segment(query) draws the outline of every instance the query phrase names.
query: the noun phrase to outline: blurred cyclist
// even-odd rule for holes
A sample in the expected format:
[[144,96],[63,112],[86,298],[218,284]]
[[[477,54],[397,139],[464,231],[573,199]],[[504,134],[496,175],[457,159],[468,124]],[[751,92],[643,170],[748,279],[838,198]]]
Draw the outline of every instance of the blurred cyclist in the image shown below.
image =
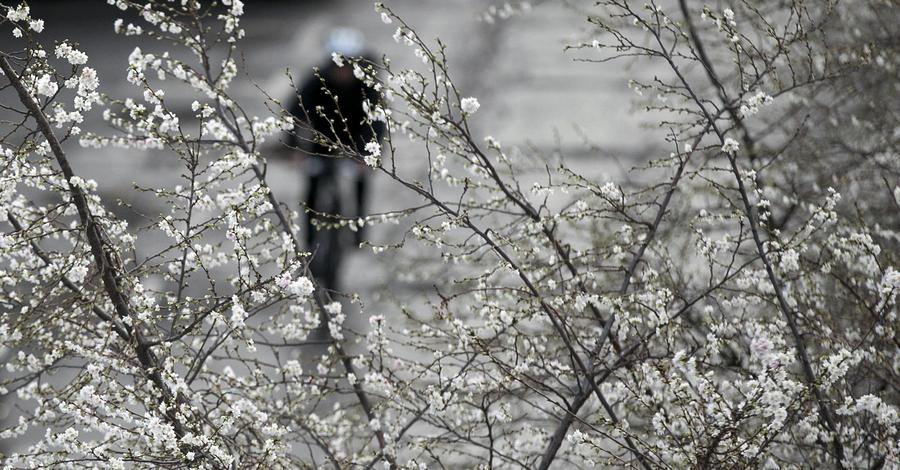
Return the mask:
[[[338,230],[316,229],[315,219],[324,220],[316,214],[337,215],[357,219],[366,216],[366,193],[369,170],[365,165],[342,157],[351,152],[365,154],[364,145],[372,140],[381,141],[385,128],[382,122],[369,123],[362,104],[367,100],[372,107],[379,103],[379,94],[354,75],[352,64],[341,58],[359,58],[370,60],[365,52],[363,35],[359,31],[349,28],[336,28],[329,33],[326,43],[326,51],[330,56],[329,60],[318,68],[318,72],[307,78],[301,87],[289,110],[300,122],[308,124],[312,135],[304,139],[301,132],[293,133],[288,143],[305,154],[304,171],[306,181],[305,204],[307,208],[306,236],[307,248],[316,254],[310,266],[313,274],[326,289],[337,289],[338,271],[347,244]],[[355,234],[354,240],[357,247],[363,240],[364,235],[362,226]]]

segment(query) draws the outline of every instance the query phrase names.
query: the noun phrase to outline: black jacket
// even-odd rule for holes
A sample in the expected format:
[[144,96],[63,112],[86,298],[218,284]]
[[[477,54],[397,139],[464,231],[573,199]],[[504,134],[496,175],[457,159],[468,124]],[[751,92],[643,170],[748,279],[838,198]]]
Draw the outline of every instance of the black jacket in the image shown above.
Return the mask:
[[[332,77],[337,65],[330,61],[320,68],[319,74],[309,77],[299,90],[299,96],[294,96],[289,110],[300,122],[308,123],[318,136],[302,139],[297,136],[308,135],[298,129],[288,138],[288,144],[315,156],[323,156],[336,155],[340,152],[332,142],[339,142],[343,145],[353,148],[361,154],[365,154],[364,145],[374,139],[380,142],[384,134],[385,126],[382,122],[368,123],[363,104],[366,98],[373,107],[380,103],[380,94],[355,77],[348,84],[340,85]],[[352,63],[343,66],[352,68]]]

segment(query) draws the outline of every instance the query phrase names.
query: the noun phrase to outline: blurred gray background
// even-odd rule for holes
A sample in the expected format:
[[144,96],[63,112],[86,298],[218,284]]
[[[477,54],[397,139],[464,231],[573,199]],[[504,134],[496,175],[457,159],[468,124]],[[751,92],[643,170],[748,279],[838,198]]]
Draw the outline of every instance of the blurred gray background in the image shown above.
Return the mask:
[[[490,2],[475,0],[398,0],[383,2],[425,38],[440,38],[446,43],[453,80],[464,95],[478,97],[482,106],[474,118],[476,137],[493,136],[507,149],[518,147],[553,158],[562,156],[569,165],[601,180],[615,180],[632,165],[657,156],[663,132],[642,126],[647,116],[631,112],[634,95],[626,84],[634,72],[626,61],[598,64],[576,60],[597,53],[589,49],[564,52],[565,45],[591,41],[585,14],[592,2]],[[250,115],[269,115],[261,88],[273,97],[286,101],[292,92],[286,69],[298,83],[309,75],[312,67],[328,60],[323,38],[336,26],[351,26],[364,32],[369,50],[389,56],[395,69],[419,64],[409,48],[391,39],[397,24],[383,24],[370,1],[356,0],[308,1],[245,0],[245,16],[241,23],[248,33],[240,45],[244,63],[231,89],[232,95]],[[101,76],[101,91],[117,99],[140,95],[125,80],[127,56],[138,44],[146,51],[161,47],[146,39],[114,35],[112,22],[123,13],[101,1],[31,1],[32,15],[46,19],[46,30],[39,36],[49,51],[54,41],[68,38],[79,43]],[[148,151],[109,149],[83,149],[71,141],[67,147],[76,172],[99,182],[99,192],[109,200],[124,199],[150,217],[163,210],[154,199],[134,193],[133,184],[152,187],[171,186],[180,169],[176,160]],[[271,158],[270,182],[278,198],[298,209],[302,182],[300,166],[282,157],[285,148],[272,140],[265,151]],[[354,274],[342,283],[349,289],[363,294],[385,277],[366,249],[351,256],[344,272]],[[375,177],[369,195],[372,213],[419,203],[384,178]],[[175,110],[183,109],[187,122],[190,104],[197,97],[188,90],[177,87],[167,91],[166,103]],[[415,146],[398,141],[401,164],[413,169],[425,165]],[[82,128],[99,133],[109,133],[95,108]],[[391,241],[390,228],[376,227],[369,235],[374,243]],[[3,50],[10,51],[22,46],[9,36],[0,40]],[[640,76],[652,75],[646,64],[640,65]]]

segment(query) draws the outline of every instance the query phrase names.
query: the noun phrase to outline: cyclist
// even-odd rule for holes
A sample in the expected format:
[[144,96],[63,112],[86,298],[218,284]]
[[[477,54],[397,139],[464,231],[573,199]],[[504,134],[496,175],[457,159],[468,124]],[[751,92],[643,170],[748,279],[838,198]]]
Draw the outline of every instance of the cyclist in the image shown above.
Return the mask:
[[[366,197],[368,169],[364,164],[341,157],[353,149],[359,154],[365,154],[365,145],[373,140],[380,142],[384,133],[384,125],[380,122],[369,123],[363,105],[366,100],[373,106],[379,103],[379,93],[354,76],[352,65],[341,58],[361,58],[368,60],[364,50],[364,38],[359,31],[348,28],[335,28],[328,36],[326,43],[329,60],[305,81],[289,110],[302,123],[308,124],[312,135],[304,140],[299,137],[300,132],[292,133],[289,144],[306,154],[304,166],[306,180],[305,203],[307,210],[306,234],[307,248],[315,254],[310,266],[312,273],[326,289],[336,290],[340,264],[347,245],[340,231],[317,228],[314,221],[325,221],[319,214],[336,215],[357,219],[366,215]],[[363,241],[363,226],[354,234],[356,247]]]

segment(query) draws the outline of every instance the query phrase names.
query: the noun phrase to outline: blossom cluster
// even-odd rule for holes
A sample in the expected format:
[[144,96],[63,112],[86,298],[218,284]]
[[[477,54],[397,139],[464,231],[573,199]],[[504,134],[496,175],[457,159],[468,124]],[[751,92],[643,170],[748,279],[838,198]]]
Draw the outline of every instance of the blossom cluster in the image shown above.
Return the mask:
[[[304,251],[298,216],[267,182],[271,143],[309,124],[284,112],[247,116],[229,89],[239,75],[244,1],[108,1],[125,13],[109,32],[137,42],[121,75],[132,88],[127,96],[105,95],[95,68],[73,39],[56,42],[51,54],[32,38],[46,27],[24,3],[1,8],[26,52],[0,59],[8,82],[19,94],[4,105],[29,119],[3,121],[0,182],[0,339],[5,360],[0,395],[15,411],[0,424],[0,438],[18,446],[2,456],[3,468],[304,468],[581,467],[690,468],[898,467],[897,320],[900,293],[898,215],[895,103],[872,99],[870,87],[893,88],[894,58],[872,47],[892,38],[869,4],[736,3],[718,10],[648,4],[642,10],[616,0],[602,0],[588,18],[585,65],[600,66],[617,57],[663,64],[652,79],[636,77],[628,84],[669,133],[625,179],[568,164],[560,153],[482,135],[471,116],[489,124],[496,112],[458,87],[441,41],[428,41],[390,8],[376,3],[376,13],[407,53],[405,59],[376,62],[334,55],[336,66],[347,67],[379,97],[363,105],[367,125],[384,124],[389,138],[362,142],[360,149],[325,142],[386,178],[417,203],[355,220],[324,213],[321,218],[354,230],[379,223],[395,224],[370,260],[387,268],[387,287],[375,293],[326,292],[308,269],[311,263],[332,261]],[[76,142],[86,147],[146,151],[178,169],[179,179],[136,189],[160,214],[123,219],[106,198],[103,183],[76,174],[65,151]],[[485,21],[539,13],[542,7],[490,6]],[[107,129],[84,134],[78,127],[92,111],[101,115]],[[183,109],[173,106],[175,84],[191,91]],[[173,49],[150,48],[149,38]]]

